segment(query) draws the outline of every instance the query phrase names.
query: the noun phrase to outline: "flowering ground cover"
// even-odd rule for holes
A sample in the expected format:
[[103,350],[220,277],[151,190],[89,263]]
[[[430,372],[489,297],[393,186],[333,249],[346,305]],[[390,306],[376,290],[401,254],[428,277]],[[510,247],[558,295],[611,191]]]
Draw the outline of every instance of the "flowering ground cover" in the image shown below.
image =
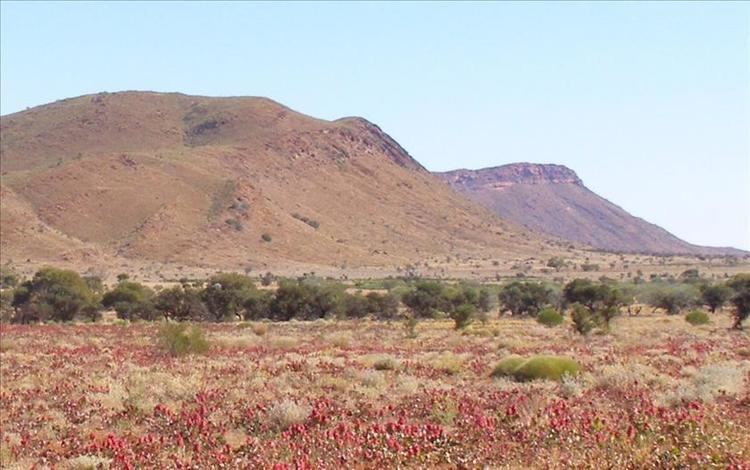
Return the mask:
[[[730,319],[715,315],[709,325],[691,327],[681,317],[659,316],[615,319],[610,334],[584,338],[572,332],[568,323],[548,329],[530,320],[495,319],[458,333],[447,320],[419,323],[415,337],[408,337],[401,322],[335,321],[271,323],[266,326],[231,323],[202,325],[211,346],[207,354],[171,357],[158,346],[159,324],[2,325],[0,345],[0,460],[2,468],[436,468],[750,468],[750,339],[746,332],[729,331]],[[578,376],[557,381],[518,382],[490,377],[495,364],[508,355],[556,354],[574,358],[582,368]]]

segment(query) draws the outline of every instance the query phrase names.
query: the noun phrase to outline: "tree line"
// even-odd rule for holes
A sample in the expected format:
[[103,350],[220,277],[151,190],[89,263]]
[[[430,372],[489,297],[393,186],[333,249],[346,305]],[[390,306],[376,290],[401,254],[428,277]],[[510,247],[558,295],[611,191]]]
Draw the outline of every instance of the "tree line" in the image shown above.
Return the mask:
[[[388,320],[406,316],[414,319],[449,318],[454,320],[457,329],[464,328],[476,320],[485,320],[492,309],[518,316],[537,317],[542,310],[555,310],[559,315],[569,311],[575,327],[581,331],[597,325],[608,327],[610,321],[624,310],[641,309],[644,304],[674,315],[688,308],[705,307],[712,313],[731,303],[735,328],[741,328],[750,311],[750,274],[740,274],[723,282],[711,282],[692,275],[684,276],[680,282],[623,283],[605,279],[597,281],[575,279],[563,285],[533,280],[516,280],[500,285],[482,285],[465,282],[451,283],[422,279],[410,279],[388,284],[384,292],[349,292],[346,284],[311,276],[278,280],[276,289],[257,287],[255,279],[239,273],[218,273],[204,281],[189,282],[185,280],[171,287],[155,288],[130,280],[127,275],[120,275],[116,284],[107,290],[99,278],[82,276],[73,271],[47,267],[41,269],[31,278],[21,282],[5,268],[0,279],[3,288],[0,321],[19,323],[31,323],[85,319],[93,321],[100,319],[104,310],[114,310],[118,318],[125,320],[213,321],[260,320],[284,321],[329,318],[372,318]],[[269,286],[274,278],[269,273],[260,279],[261,286]]]

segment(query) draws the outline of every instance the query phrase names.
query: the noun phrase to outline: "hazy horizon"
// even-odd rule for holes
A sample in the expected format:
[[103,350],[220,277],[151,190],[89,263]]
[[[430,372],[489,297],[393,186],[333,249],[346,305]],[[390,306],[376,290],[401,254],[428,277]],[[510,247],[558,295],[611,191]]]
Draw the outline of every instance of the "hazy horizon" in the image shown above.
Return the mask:
[[104,91],[144,90],[215,96],[265,96],[305,114],[330,120],[357,114],[379,125],[429,170],[475,169],[517,162],[554,163],[571,167],[591,190],[638,216],[694,244],[750,248],[750,8],[747,4],[531,3],[196,4],[190,3],[125,4],[2,3],[0,37],[0,112],[4,115],[57,100]]

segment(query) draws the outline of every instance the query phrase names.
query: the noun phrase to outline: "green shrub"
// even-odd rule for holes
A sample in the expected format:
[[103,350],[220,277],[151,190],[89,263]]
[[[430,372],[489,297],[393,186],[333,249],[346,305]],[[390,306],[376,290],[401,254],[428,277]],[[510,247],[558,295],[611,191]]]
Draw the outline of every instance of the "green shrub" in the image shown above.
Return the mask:
[[701,310],[696,309],[690,312],[685,316],[685,320],[693,326],[702,325],[709,323],[709,317],[707,313]]
[[750,274],[737,274],[726,283],[733,290],[733,294],[730,300],[734,307],[734,323],[733,328],[741,330],[743,328],[742,324],[750,315]]
[[209,318],[209,312],[201,298],[200,291],[194,288],[179,286],[175,286],[161,291],[154,297],[153,308],[167,319],[179,321],[201,321]]
[[552,327],[557,326],[563,323],[563,316],[555,310],[551,308],[545,308],[540,311],[537,315],[536,319],[539,323],[548,327]]
[[580,367],[577,362],[572,359],[566,357],[552,356],[534,356],[520,365],[513,373],[514,378],[518,381],[529,381],[542,379],[559,381],[565,375],[576,375],[579,371]]
[[548,287],[540,283],[515,281],[504,286],[499,292],[498,297],[501,307],[501,311],[506,310],[510,311],[513,315],[535,315],[546,305],[550,304],[553,300],[553,291]]
[[525,359],[519,356],[515,355],[511,355],[502,359],[496,366],[491,374],[491,376],[496,378],[501,377],[512,376],[517,369],[525,362]]
[[731,297],[733,292],[728,286],[721,284],[716,284],[714,285],[706,285],[700,288],[701,294],[701,299],[703,304],[708,306],[711,313],[715,313],[717,309],[720,309]]
[[576,303],[572,308],[571,318],[574,330],[584,336],[590,333],[596,325],[595,318],[587,308],[580,304]]
[[81,313],[90,318],[92,312],[98,309],[98,299],[80,275],[74,271],[45,267],[39,270],[31,280],[26,281],[14,290],[12,307],[18,311],[13,320],[20,323],[28,323],[51,320],[64,322],[73,320]]
[[263,233],[261,236],[261,239],[265,242],[270,242],[272,241],[272,237],[271,235],[267,233]]
[[218,273],[208,279],[207,284],[200,294],[202,301],[204,302],[212,320],[218,321],[239,319],[245,317],[244,313],[245,305],[249,298],[257,297],[257,289],[253,280],[247,276],[237,273]]
[[430,318],[434,316],[436,311],[440,310],[442,306],[442,301],[445,297],[443,284],[435,281],[418,281],[414,287],[402,296],[402,303],[411,310],[415,317],[426,318]]
[[102,301],[103,306],[109,308],[114,308],[119,319],[136,320],[134,319],[151,320],[155,319],[156,313],[152,300],[155,294],[152,289],[139,283],[123,280],[116,286],[104,294]]
[[475,315],[476,309],[473,304],[462,304],[453,311],[450,315],[451,319],[453,319],[455,323],[455,330],[465,329],[468,325],[472,323]]
[[7,288],[13,288],[17,286],[19,282],[19,278],[17,274],[11,267],[7,266],[0,266],[0,288],[4,289]]
[[415,339],[418,335],[416,328],[418,324],[418,320],[413,317],[406,317],[403,324],[405,332],[407,338]]
[[202,354],[208,351],[209,344],[202,329],[195,325],[191,325],[184,323],[170,323],[163,326],[159,332],[158,337],[160,346],[171,355],[177,357],[183,356],[189,354]]
[[668,314],[673,315],[678,314],[681,310],[695,305],[700,302],[700,291],[694,285],[684,284],[673,284],[655,283],[644,292],[644,300],[653,307],[665,310]]

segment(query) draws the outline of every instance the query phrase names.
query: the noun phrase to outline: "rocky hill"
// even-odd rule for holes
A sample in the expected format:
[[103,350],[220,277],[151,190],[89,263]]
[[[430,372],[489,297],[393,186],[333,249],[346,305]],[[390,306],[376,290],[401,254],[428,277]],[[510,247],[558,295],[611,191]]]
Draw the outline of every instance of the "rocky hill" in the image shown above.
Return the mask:
[[248,265],[274,268],[284,265],[368,266],[393,266],[434,255],[481,252],[493,256],[522,256],[535,253],[549,241],[502,221],[441,183],[377,126],[359,117],[327,121],[306,116],[266,98],[215,98],[145,92],[100,93],[61,101],[2,117],[0,147],[1,180],[0,243],[4,262],[23,260],[80,263],[106,262],[113,265],[129,260],[236,269]]
[[564,166],[549,164],[514,163],[501,166],[476,170],[458,170],[435,174],[456,190],[489,209],[501,218],[523,225],[539,232],[606,251],[666,254],[721,254],[740,255],[745,253],[737,249],[705,247],[693,245],[678,238],[662,228],[630,214],[618,206],[588,190],[574,171]]

